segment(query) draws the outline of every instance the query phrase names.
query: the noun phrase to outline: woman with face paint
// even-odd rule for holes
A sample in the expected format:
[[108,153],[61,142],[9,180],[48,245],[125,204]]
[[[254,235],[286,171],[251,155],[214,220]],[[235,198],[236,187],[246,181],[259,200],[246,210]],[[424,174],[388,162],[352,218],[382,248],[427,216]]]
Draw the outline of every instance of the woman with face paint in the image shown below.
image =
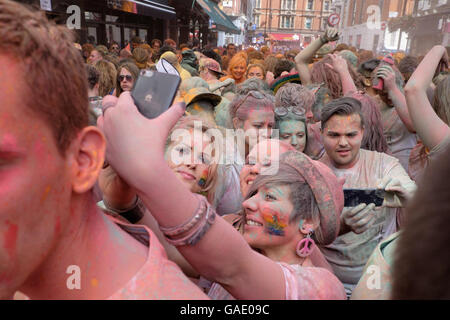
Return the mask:
[[[217,167],[217,158],[222,149],[216,149],[207,130],[214,129],[214,126],[195,116],[188,116],[180,120],[171,132],[165,146],[165,158],[169,167],[178,179],[190,192],[203,195],[213,205],[218,178]],[[178,252],[175,248],[167,243],[158,228],[157,223],[149,211],[142,206],[137,197],[136,191],[132,188],[116,173],[112,167],[108,166],[100,173],[99,184],[103,194],[103,203],[98,204],[116,217],[127,220],[132,223],[143,224],[153,230],[167,251],[169,259],[177,263],[188,276],[195,277],[199,276]]]
[[[290,152],[283,154],[277,175],[259,176],[254,182],[243,206],[245,211],[244,237],[230,225],[215,213],[202,196],[191,194],[180,182],[159,153],[166,135],[177,120],[184,112],[184,105],[174,105],[157,119],[146,119],[133,106],[132,98],[123,94],[118,101],[108,98],[104,105],[111,104],[104,116],[100,117],[99,124],[110,144],[107,157],[111,164],[138,192],[141,199],[151,211],[167,241],[177,247],[179,251],[201,275],[223,286],[231,296],[240,299],[345,299],[344,287],[333,274],[326,269],[315,267],[309,259],[315,243],[326,245],[333,242],[339,231],[339,216],[343,206],[343,194],[341,184],[329,168],[312,160],[302,153]],[[130,134],[130,127],[141,137],[151,136],[150,147]],[[213,293],[222,290],[214,285],[209,296],[216,297]],[[169,201],[168,194],[177,194],[177,201]]]

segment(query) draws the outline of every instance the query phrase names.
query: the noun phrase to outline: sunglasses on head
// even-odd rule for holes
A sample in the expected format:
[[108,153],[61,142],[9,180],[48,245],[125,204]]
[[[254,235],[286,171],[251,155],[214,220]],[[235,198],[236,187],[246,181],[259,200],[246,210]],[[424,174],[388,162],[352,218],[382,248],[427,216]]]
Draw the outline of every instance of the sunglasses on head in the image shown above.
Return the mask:
[[259,91],[254,90],[250,91],[245,95],[244,96],[241,101],[237,106],[236,109],[237,109],[241,106],[242,106],[249,96],[251,96],[256,99],[263,99],[267,97],[268,96],[263,93]]
[[280,117],[284,117],[288,115],[289,111],[290,112],[295,115],[301,117],[305,117],[305,112],[303,108],[296,106],[291,106],[289,107],[278,107],[274,110],[276,115]]
[[121,82],[125,79],[129,82],[131,82],[133,79],[131,75],[119,75],[118,78],[119,82]]

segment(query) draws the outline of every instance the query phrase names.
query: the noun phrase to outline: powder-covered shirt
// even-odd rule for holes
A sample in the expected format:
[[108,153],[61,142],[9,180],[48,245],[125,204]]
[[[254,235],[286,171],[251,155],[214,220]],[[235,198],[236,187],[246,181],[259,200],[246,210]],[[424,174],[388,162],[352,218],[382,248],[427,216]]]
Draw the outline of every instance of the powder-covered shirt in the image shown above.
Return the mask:
[[[341,282],[329,271],[323,268],[311,267],[303,267],[300,265],[291,265],[284,263],[278,263],[282,269],[284,275],[286,291],[285,300],[342,300],[346,299],[346,296],[344,288]],[[234,300],[235,298],[222,287],[218,283],[214,283],[208,293],[209,297],[215,300]]]
[[188,279],[177,265],[168,259],[164,249],[153,232],[148,228],[142,225],[134,225],[122,223],[116,219],[110,217],[114,222],[138,241],[142,243],[148,247],[148,254],[146,262],[128,283],[122,288],[108,298],[111,300],[202,300],[209,298],[195,284]]
[[391,155],[398,159],[406,171],[408,171],[409,159],[411,151],[417,143],[417,138],[415,134],[408,131],[408,130],[400,118],[394,106],[389,108],[383,109],[381,111],[383,128],[383,132]]
[[[378,244],[390,235],[397,231],[396,220],[397,209],[393,208],[383,207],[374,209],[369,213],[376,217],[373,225],[367,230],[360,234],[349,232],[338,236],[332,244],[327,246],[321,247],[322,252],[332,267],[337,277],[341,280],[349,295],[361,277],[363,269],[368,259]],[[359,159],[352,168],[344,169],[339,169],[334,167],[330,159],[326,153],[323,158],[319,160],[330,167],[338,178],[342,177],[346,178],[344,189],[356,189],[377,188],[379,181],[388,176],[397,178],[405,189],[411,192],[415,189],[415,184],[410,178],[405,170],[397,159],[384,153],[360,149]],[[344,208],[344,210],[349,210],[352,208]]]
[[383,241],[378,245],[369,259],[364,269],[362,277],[353,291],[351,298],[353,300],[389,300],[391,295],[392,287],[392,270],[396,245],[397,245],[399,237],[399,233],[395,233]]

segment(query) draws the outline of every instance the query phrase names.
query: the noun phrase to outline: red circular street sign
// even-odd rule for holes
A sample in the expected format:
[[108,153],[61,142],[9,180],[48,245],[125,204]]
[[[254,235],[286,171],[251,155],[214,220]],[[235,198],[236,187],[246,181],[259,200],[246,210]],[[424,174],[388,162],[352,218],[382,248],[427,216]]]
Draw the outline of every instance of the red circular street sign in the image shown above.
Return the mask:
[[381,25],[381,30],[384,31],[385,30],[387,26],[386,22],[382,22]]
[[338,25],[340,21],[340,17],[339,14],[335,13],[334,13],[330,15],[328,19],[328,23],[332,26],[334,26]]

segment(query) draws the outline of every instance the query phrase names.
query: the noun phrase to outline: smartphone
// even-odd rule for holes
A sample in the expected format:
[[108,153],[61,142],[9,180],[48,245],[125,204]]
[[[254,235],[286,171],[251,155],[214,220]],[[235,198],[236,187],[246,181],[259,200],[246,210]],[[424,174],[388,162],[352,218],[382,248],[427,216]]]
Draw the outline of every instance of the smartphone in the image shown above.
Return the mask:
[[142,70],[131,93],[132,98],[140,113],[146,117],[151,119],[157,117],[164,112],[171,106],[176,95],[182,79],[176,75],[154,71],[146,70]]
[[385,196],[385,191],[382,189],[344,189],[344,207],[353,207],[357,206],[362,203],[369,204],[374,203],[376,207],[382,206]]
[[373,85],[371,86],[375,89],[380,90],[380,91],[384,89],[384,80],[381,78],[376,78],[373,81]]

